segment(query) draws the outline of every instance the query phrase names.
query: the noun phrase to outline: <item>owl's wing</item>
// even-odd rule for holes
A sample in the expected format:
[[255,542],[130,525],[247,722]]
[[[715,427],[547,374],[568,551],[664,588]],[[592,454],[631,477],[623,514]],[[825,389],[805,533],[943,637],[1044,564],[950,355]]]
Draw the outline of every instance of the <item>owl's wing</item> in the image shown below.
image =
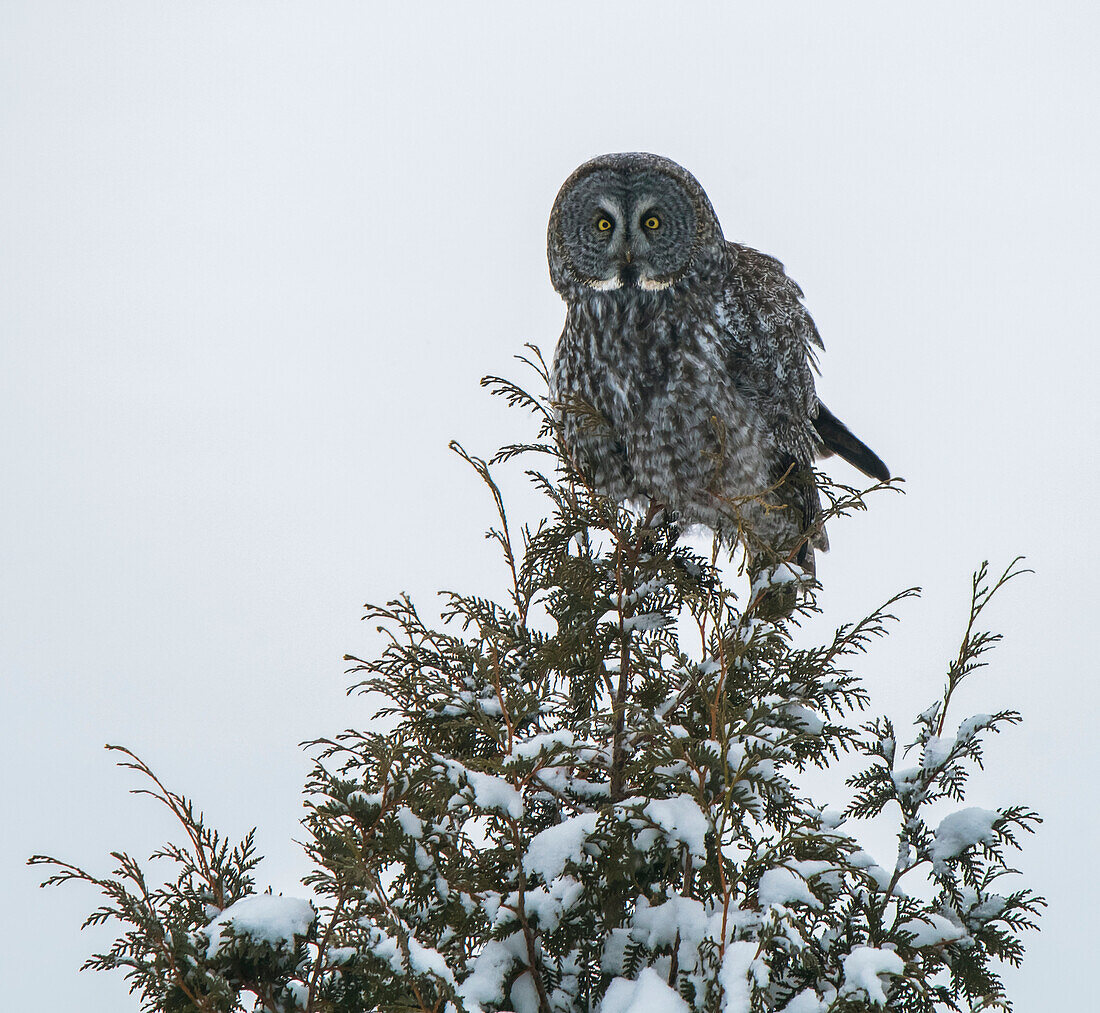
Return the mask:
[[782,451],[801,464],[811,462],[821,440],[813,427],[818,408],[812,372],[816,365],[814,349],[823,346],[816,326],[802,302],[802,289],[786,274],[780,261],[743,245],[726,243],[729,267],[721,297],[721,314],[730,376],[737,388],[752,398]]
[[786,274],[780,261],[745,246],[728,242],[729,269],[723,291],[723,312],[726,318],[727,364],[733,384],[751,397],[767,423],[781,451],[777,469],[788,469],[791,460],[807,467],[814,457],[836,453],[866,475],[879,481],[889,481],[890,473],[884,462],[817,399],[813,379],[816,362],[814,349],[823,347],[817,328],[802,302],[802,289]]

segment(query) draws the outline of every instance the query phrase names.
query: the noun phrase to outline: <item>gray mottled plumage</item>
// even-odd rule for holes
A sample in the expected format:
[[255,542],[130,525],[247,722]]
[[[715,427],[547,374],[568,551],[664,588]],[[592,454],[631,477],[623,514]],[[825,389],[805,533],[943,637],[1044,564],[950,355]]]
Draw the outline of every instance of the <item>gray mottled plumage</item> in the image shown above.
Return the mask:
[[819,333],[801,301],[802,292],[776,259],[725,239],[706,193],[691,174],[670,160],[648,153],[603,155],[584,164],[565,182],[553,206],[548,231],[548,257],[552,282],[567,304],[567,318],[552,365],[551,392],[561,411],[566,443],[578,466],[599,491],[616,499],[647,502],[671,509],[684,523],[698,523],[744,541],[753,559],[790,558],[813,572],[813,547],[826,548],[819,493],[812,476],[812,459],[836,452],[875,479],[889,478],[884,464],[817,401],[811,368]]

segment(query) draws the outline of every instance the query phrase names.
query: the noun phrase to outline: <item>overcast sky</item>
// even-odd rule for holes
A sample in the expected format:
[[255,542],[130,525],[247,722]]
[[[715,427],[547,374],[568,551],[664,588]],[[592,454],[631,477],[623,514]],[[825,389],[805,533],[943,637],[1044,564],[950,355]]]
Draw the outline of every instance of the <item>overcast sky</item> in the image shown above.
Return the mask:
[[[957,716],[1013,705],[1026,721],[991,744],[970,805],[1030,804],[1047,818],[1017,863],[1051,905],[1022,970],[1007,975],[1020,1012],[1073,1007],[1094,974],[1096,805],[1097,315],[1099,9],[1094,3],[720,3],[416,4],[7,0],[0,8],[0,620],[4,780],[1,946],[5,1010],[137,1010],[120,977],[77,972],[83,957],[110,937],[76,931],[98,898],[78,888],[42,893],[25,857],[44,850],[107,872],[111,848],[145,857],[172,829],[101,748],[108,741],[130,745],[231,836],[259,825],[260,883],[293,894],[306,865],[296,844],[307,760],[296,742],[368,721],[364,702],[345,698],[342,655],[373,649],[360,606],[406,589],[427,605],[441,586],[502,593],[504,575],[480,534],[490,520],[479,483],[445,448],[454,436],[478,452],[527,434],[527,421],[478,389],[481,374],[506,371],[526,340],[552,350],[564,313],[545,269],[545,221],[558,186],[578,163],[602,151],[650,149],[683,162],[707,188],[728,236],[778,256],[801,285],[826,343],[819,393],[907,482],[907,496],[880,496],[867,514],[831,527],[832,552],[818,562],[828,623],[857,619],[896,590],[919,583],[926,596],[902,607],[899,631],[859,663],[877,710],[904,723],[933,700],[962,630],[971,568],[1025,554],[1037,573],[1010,586],[988,617],[1008,637],[963,696]],[[516,486],[517,517],[538,506]],[[883,862],[893,861],[889,836],[872,842]]]

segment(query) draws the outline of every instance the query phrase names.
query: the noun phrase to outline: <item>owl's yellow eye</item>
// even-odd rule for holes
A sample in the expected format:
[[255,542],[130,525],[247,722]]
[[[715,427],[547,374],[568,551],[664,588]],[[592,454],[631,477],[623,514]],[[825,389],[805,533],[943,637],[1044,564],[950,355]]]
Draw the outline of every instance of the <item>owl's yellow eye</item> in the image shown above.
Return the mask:
[[660,222],[657,216],[653,215],[644,220],[644,227],[649,230],[655,230],[659,228]]
[[604,232],[609,231],[612,227],[612,222],[608,219],[603,217],[597,220],[597,227],[599,231]]

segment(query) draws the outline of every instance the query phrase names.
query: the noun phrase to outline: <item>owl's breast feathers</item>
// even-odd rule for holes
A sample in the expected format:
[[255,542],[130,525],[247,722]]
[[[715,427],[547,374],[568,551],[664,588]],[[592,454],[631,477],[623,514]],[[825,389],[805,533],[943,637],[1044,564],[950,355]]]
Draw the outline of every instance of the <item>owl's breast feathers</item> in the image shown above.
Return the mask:
[[739,356],[727,333],[730,315],[713,295],[728,271],[724,256],[702,266],[667,292],[594,293],[569,301],[567,320],[554,361],[553,392],[557,401],[576,400],[593,408],[604,425],[602,437],[591,423],[565,417],[567,439],[595,475],[614,470],[612,459],[619,456],[628,467],[635,487],[627,495],[654,497],[675,505],[710,500],[721,458],[729,456],[721,486],[733,485],[747,493],[770,483],[769,423],[755,404],[759,382],[730,370]]
[[[776,497],[786,509],[764,513],[749,509],[762,537],[777,542],[814,526],[820,507],[809,466],[819,445],[813,423],[818,408],[809,360],[810,346],[821,342],[802,304],[798,287],[785,276],[778,262],[745,247],[724,243],[667,292],[590,293],[569,301],[566,324],[554,360],[551,395],[562,405],[566,442],[577,463],[598,489],[615,498],[659,501],[675,509],[683,519],[722,530],[740,508],[730,506],[746,497],[768,496],[778,483],[786,489]],[[592,410],[587,417],[576,410],[582,405]]]

